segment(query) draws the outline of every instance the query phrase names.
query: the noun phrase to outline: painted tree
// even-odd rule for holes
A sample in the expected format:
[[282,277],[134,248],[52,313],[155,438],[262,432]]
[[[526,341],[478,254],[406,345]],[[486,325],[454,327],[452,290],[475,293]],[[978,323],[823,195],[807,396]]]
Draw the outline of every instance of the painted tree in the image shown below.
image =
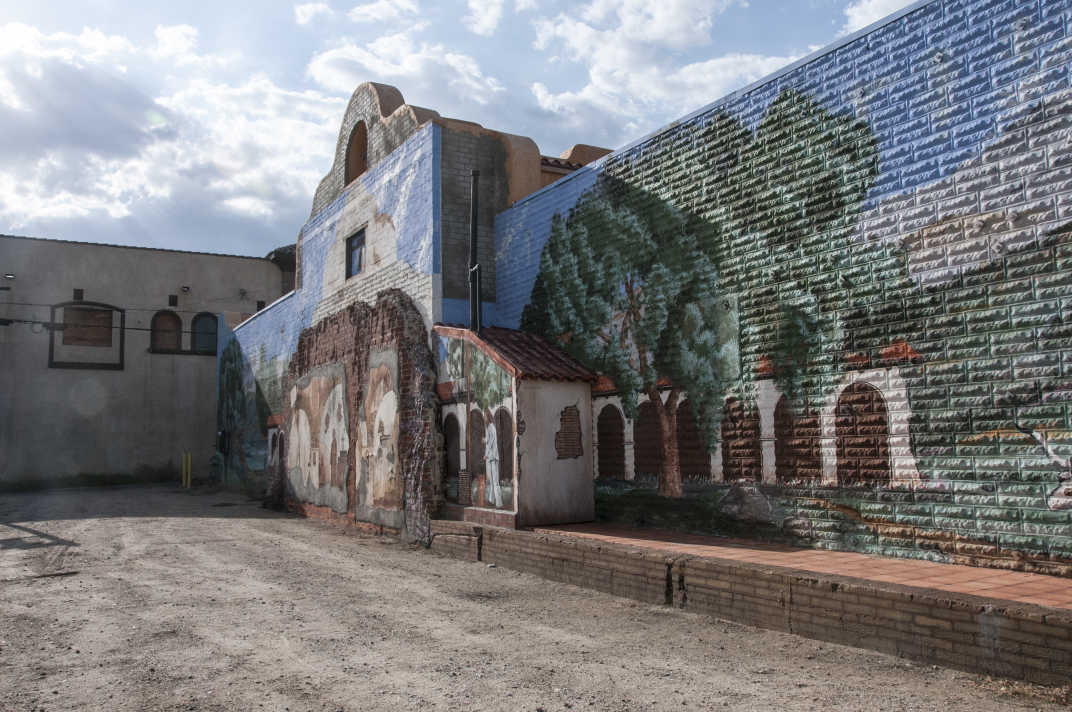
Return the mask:
[[838,314],[847,306],[845,295],[850,289],[854,299],[866,300],[870,283],[856,283],[828,261],[831,254],[860,256],[875,245],[855,244],[857,218],[865,197],[878,174],[878,146],[868,124],[851,116],[829,112],[821,104],[794,90],[783,91],[772,103],[753,133],[733,127],[725,116],[704,128],[699,160],[710,166],[710,194],[714,199],[696,208],[704,218],[722,225],[725,233],[738,238],[709,246],[720,255],[729,256],[723,244],[766,252],[766,262],[750,262],[761,284],[779,286],[775,303],[767,307],[777,320],[773,348],[767,352],[773,363],[775,380],[795,408],[803,408],[810,396],[820,398],[836,381],[837,354],[844,350],[844,330]]
[[639,394],[645,394],[656,409],[664,452],[658,490],[666,496],[681,496],[681,479],[676,439],[678,403],[684,390],[690,393],[698,426],[709,439],[714,438],[727,374],[736,370],[737,354],[734,343],[719,343],[717,324],[731,318],[731,303],[720,294],[716,269],[696,234],[703,227],[665,201],[606,176],[582,200],[566,220],[557,215],[541,258],[541,271],[522,322],[522,328],[549,336],[573,357],[615,380],[627,416],[636,417]]
[[877,174],[877,146],[866,123],[830,112],[804,95],[790,90],[779,95],[754,131],[723,112],[664,134],[652,154],[612,158],[595,187],[585,194],[567,217],[555,216],[522,327],[552,339],[584,364],[611,377],[618,387],[627,416],[635,417],[638,394],[646,394],[657,410],[665,453],[658,488],[663,495],[678,496],[681,490],[675,414],[681,394],[687,391],[699,428],[709,445],[715,440],[725,391],[730,380],[752,377],[738,370],[740,345],[734,301],[720,283],[717,264],[747,254],[746,269],[762,284],[780,286],[772,304],[760,308],[778,320],[772,358],[784,391],[798,394],[825,377],[835,361],[829,355],[841,348],[842,332],[827,275],[814,279],[821,251],[848,246],[863,198]]

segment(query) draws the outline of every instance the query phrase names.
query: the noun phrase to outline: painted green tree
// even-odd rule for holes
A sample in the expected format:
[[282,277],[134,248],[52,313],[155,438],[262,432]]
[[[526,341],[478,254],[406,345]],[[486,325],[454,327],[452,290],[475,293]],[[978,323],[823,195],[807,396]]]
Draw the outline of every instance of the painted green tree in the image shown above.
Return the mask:
[[556,215],[549,240],[541,256],[541,271],[522,322],[522,328],[549,336],[573,357],[615,380],[627,416],[636,417],[638,396],[645,393],[656,409],[664,451],[658,491],[673,498],[681,495],[681,476],[676,442],[677,408],[683,391],[688,391],[700,432],[712,434],[717,425],[727,372],[736,369],[737,353],[734,343],[719,343],[716,324],[730,317],[730,302],[719,292],[718,273],[696,234],[701,225],[666,202],[630,187],[625,182],[607,177],[600,180],[565,221]]
[[[707,221],[719,225],[726,239],[709,243],[712,258],[720,263],[747,252],[751,284],[779,285],[774,303],[763,308],[776,319],[773,346],[767,353],[774,367],[774,378],[793,406],[801,408],[836,383],[837,353],[843,350],[844,330],[839,315],[846,307],[843,294],[850,288],[854,299],[866,301],[875,284],[839,276],[832,255],[861,257],[876,245],[854,243],[860,208],[878,173],[878,144],[868,124],[851,116],[827,111],[822,105],[796,90],[785,90],[773,101],[753,134],[724,114],[699,131],[699,147],[691,171],[704,178],[707,201],[689,206]],[[872,261],[873,254],[860,262]]]
[[877,145],[866,123],[832,113],[799,92],[785,91],[774,101],[754,132],[724,113],[668,132],[652,155],[617,157],[566,218],[556,214],[521,327],[554,340],[579,361],[615,380],[627,415],[635,418],[638,394],[646,394],[657,410],[664,451],[658,491],[670,497],[682,494],[676,438],[677,404],[687,392],[699,428],[710,446],[717,438],[723,400],[730,380],[752,377],[739,370],[740,345],[732,290],[720,276],[719,264],[732,262],[732,271],[747,271],[753,284],[780,286],[772,304],[763,308],[777,321],[773,360],[782,390],[795,394],[827,374],[842,338],[837,305],[829,300],[830,287],[811,278],[823,251],[848,244],[863,199],[877,174]]

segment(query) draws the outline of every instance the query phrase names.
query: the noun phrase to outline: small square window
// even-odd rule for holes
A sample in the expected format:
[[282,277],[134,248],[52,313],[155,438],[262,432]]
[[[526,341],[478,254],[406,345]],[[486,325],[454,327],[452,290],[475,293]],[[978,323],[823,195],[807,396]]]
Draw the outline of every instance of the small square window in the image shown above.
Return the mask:
[[257,311],[263,310],[265,307],[266,302],[262,300],[258,300],[256,303],[256,307]]
[[73,291],[73,301],[82,301],[84,298],[84,290],[80,288],[74,288]]
[[173,307],[178,306],[178,299],[177,295],[168,295],[168,305]]
[[349,278],[361,272],[363,267],[363,260],[365,244],[365,230],[363,229],[347,239],[346,246],[346,277]]

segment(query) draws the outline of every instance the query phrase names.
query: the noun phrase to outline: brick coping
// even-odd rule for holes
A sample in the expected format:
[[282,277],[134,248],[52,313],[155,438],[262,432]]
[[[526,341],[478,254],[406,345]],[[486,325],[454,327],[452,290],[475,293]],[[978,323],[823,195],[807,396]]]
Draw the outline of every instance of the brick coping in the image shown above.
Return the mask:
[[1072,580],[1048,575],[909,559],[892,558],[859,553],[803,548],[739,539],[720,538],[653,529],[640,529],[591,523],[535,528],[535,533],[584,538],[666,553],[788,569],[798,572],[855,579],[886,586],[902,586],[982,599],[1072,610]]

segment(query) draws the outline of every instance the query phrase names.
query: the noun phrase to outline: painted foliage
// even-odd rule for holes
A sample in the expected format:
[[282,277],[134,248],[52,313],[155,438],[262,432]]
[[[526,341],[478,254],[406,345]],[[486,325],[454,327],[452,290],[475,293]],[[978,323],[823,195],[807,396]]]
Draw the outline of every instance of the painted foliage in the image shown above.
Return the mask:
[[[627,417],[637,417],[637,395],[645,395],[654,408],[664,449],[658,480],[660,494],[682,496],[680,462],[676,441],[678,404],[684,391],[691,395],[692,417],[708,445],[716,442],[724,399],[730,390],[739,387],[741,337],[735,291],[720,278],[720,262],[733,247],[724,238],[743,233],[750,245],[761,244],[772,259],[760,269],[792,273],[794,264],[815,258],[801,244],[801,239],[819,230],[845,243],[875,171],[875,147],[866,125],[823,111],[815,102],[789,90],[776,100],[754,134],[724,114],[707,124],[678,131],[665,151],[676,152],[680,146],[694,147],[688,173],[703,187],[703,204],[678,206],[660,195],[668,190],[627,157],[608,163],[605,174],[565,217],[554,217],[529,305],[522,316],[522,328],[544,335],[593,370],[607,374],[616,385]],[[773,356],[782,388],[792,394],[823,381],[823,351],[837,348],[840,336],[836,307],[825,302],[821,289],[791,277],[772,305],[779,337]],[[800,135],[814,135],[814,143],[798,144]]]
[[[1072,106],[1068,86],[1070,2],[935,1],[771,80],[704,110],[507,211],[498,221],[498,245],[534,245],[500,261],[499,315],[553,340],[613,384],[595,399],[608,445],[598,456],[622,475],[601,477],[597,485],[602,516],[704,531],[731,529],[729,517],[763,524],[775,533],[822,546],[1072,573],[1070,381],[1072,278],[1072,167],[1067,125]],[[687,396],[695,421],[673,431],[667,421]],[[674,479],[683,442],[698,478]],[[659,470],[656,496],[640,473]],[[696,453],[701,440],[710,466]]]

